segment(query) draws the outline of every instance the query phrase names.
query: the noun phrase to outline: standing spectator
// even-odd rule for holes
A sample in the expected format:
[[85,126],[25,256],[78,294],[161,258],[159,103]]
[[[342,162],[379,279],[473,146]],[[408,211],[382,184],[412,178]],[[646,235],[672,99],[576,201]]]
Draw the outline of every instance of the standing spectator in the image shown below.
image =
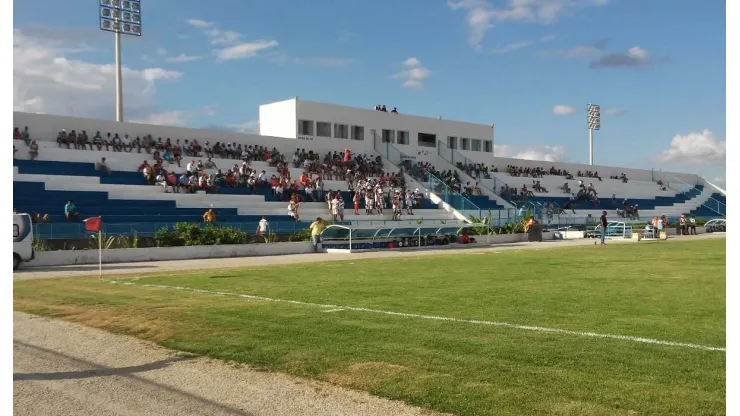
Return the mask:
[[260,235],[266,235],[268,231],[269,223],[264,215],[260,221],[259,221],[257,229],[257,233]]
[[600,225],[602,230],[601,235],[601,245],[605,245],[605,239],[607,231],[607,225],[608,221],[607,220],[607,212],[602,210],[602,214],[600,218]]
[[21,138],[25,143],[28,146],[30,146],[31,142],[30,135],[28,128],[28,126],[25,126],[23,132],[21,132]]
[[216,220],[216,216],[214,211],[212,210],[214,209],[210,209],[206,212],[205,212],[203,216],[204,222],[209,223],[214,223]]
[[30,145],[29,148],[29,156],[31,160],[35,160],[38,156],[39,150],[38,152],[39,147],[35,140],[33,140]]
[[314,250],[314,252],[318,252],[318,246],[321,241],[321,234],[326,227],[325,223],[321,217],[318,217],[315,222],[312,223],[309,228],[311,232],[312,243]]
[[67,203],[64,208],[66,221],[70,221],[72,218],[77,219],[79,215],[77,211],[76,207],[72,200],[68,200]]
[[696,235],[696,220],[695,215],[692,215],[690,219],[689,220],[689,234],[692,235]]

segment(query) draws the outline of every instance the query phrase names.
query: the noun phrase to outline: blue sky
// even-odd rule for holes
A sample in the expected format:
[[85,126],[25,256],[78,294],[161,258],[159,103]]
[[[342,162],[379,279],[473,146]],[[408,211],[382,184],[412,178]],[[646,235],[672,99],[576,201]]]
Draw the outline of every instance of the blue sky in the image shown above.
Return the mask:
[[[596,163],[701,172],[710,179],[725,177],[725,2],[676,0],[463,0],[347,1],[228,0],[142,0],[143,37],[125,37],[123,49],[126,119],[178,125],[246,130],[255,126],[258,104],[294,97],[369,108],[378,103],[398,107],[401,112],[497,125],[495,140],[501,155],[515,155],[531,149],[539,155],[586,163],[588,150],[584,108],[589,101],[602,105],[602,130],[595,134]],[[14,107],[20,110],[105,118],[114,117],[110,65],[113,61],[112,34],[97,30],[97,8],[95,2],[41,0],[33,2],[14,2]]]

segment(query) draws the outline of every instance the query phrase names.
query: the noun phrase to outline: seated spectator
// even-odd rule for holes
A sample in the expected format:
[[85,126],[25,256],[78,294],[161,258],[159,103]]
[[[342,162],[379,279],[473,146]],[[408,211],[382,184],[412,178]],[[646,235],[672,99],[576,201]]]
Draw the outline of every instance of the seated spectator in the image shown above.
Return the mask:
[[68,200],[67,203],[64,208],[65,215],[66,221],[71,221],[69,220],[77,219],[79,216],[75,205],[72,200]]
[[167,188],[168,185],[167,178],[162,170],[157,175],[155,179],[155,184],[163,187],[165,193],[169,193],[168,189]]
[[106,162],[106,158],[102,158],[101,161],[95,164],[95,168],[96,170],[105,172],[108,176],[110,176],[112,172],[110,168],[107,166]]
[[13,131],[13,139],[16,140],[22,140],[21,132],[20,131],[18,127],[15,127]]
[[70,146],[67,140],[68,135],[67,134],[66,129],[62,129],[58,134],[56,141],[59,147],[60,147],[61,149],[62,145],[66,145],[69,150]]
[[131,152],[132,148],[131,140],[130,139],[128,135],[129,134],[124,134],[124,136],[121,140],[121,148],[122,150],[127,152]]
[[216,220],[216,215],[213,209],[209,209],[209,210],[205,212],[203,216],[204,222],[209,223],[214,223]]
[[216,163],[212,161],[211,157],[208,157],[208,159],[204,165],[204,168],[207,169],[217,169]]
[[167,176],[167,184],[172,187],[172,192],[175,193],[179,193],[180,185],[176,174],[171,172]]
[[396,108],[397,107],[394,107],[391,112],[391,113],[398,114],[398,112]]
[[87,146],[89,145],[90,146],[90,150],[93,150],[87,134],[85,130],[83,130],[82,133],[77,136],[77,140],[75,146],[76,149],[81,150],[87,150]]
[[[92,141],[92,145],[96,146],[97,146],[98,151],[102,151],[103,140],[100,131],[97,131]],[[106,151],[108,151],[108,145],[109,144],[105,143],[106,147]],[[91,148],[92,150],[92,146],[91,145]]]
[[559,189],[563,190],[564,193],[568,193],[568,194],[572,193],[570,188],[569,187],[568,183],[567,182]]
[[[119,152],[121,151],[123,147],[121,138],[119,137],[118,133],[115,133],[114,137],[110,141],[112,145],[115,152]],[[110,135],[110,133],[107,134]]]
[[35,160],[38,156],[39,151],[39,147],[35,140],[32,140],[30,145],[29,148],[29,156],[31,160]]
[[31,221],[33,224],[39,224],[48,222],[49,218],[49,214],[44,214],[43,216],[36,212],[32,212],[30,213]]

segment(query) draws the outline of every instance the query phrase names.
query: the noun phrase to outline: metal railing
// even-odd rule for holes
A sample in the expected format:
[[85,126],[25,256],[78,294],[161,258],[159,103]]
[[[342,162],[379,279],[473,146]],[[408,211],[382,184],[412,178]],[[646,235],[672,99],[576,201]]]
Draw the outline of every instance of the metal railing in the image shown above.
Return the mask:
[[466,211],[462,214],[468,215],[471,212],[481,218],[483,210],[460,193],[456,192],[441,179],[430,173],[413,176],[411,166],[413,158],[405,154],[390,143],[381,139],[376,133],[373,138],[375,151],[399,168],[403,169],[413,178],[419,182],[431,192],[435,193],[443,201],[458,211]]
[[[690,200],[699,197],[707,192],[706,190],[701,190],[695,185],[691,185],[685,182],[674,175],[663,172],[660,173],[664,180],[668,184],[667,186],[685,196]],[[723,203],[709,196],[707,200],[700,205],[720,215],[725,216],[726,214],[726,204]],[[671,180],[667,180],[666,176],[671,178]],[[675,185],[677,181],[680,185]]]

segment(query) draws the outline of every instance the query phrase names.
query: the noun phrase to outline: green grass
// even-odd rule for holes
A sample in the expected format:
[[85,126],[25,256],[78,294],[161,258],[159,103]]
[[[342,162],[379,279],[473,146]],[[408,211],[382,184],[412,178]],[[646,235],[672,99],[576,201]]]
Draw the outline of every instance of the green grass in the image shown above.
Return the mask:
[[[529,331],[456,322],[435,321],[352,311],[324,312],[323,308],[157,288],[117,285],[90,279],[60,279],[14,282],[15,309],[65,319],[158,342],[163,346],[330,382],[441,411],[464,415],[603,415],[626,414],[709,415],[725,413],[725,353],[580,336]],[[391,311],[636,336],[719,347],[725,346],[725,239],[714,239],[684,242],[654,243],[416,257],[164,274],[137,277],[136,283],[187,287],[317,303],[362,307]]]

